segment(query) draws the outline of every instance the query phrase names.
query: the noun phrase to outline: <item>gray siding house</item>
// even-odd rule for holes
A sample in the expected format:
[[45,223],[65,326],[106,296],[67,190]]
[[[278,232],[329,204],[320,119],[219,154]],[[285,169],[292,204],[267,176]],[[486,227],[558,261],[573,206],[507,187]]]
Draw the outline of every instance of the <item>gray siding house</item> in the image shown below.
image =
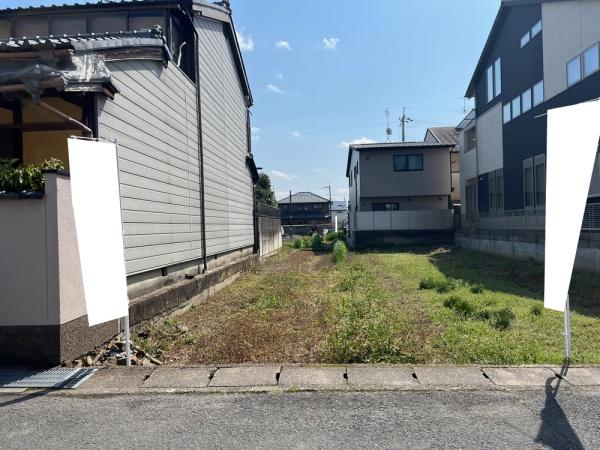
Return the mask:
[[[8,94],[0,97],[0,137],[6,144],[0,157],[15,158],[25,164],[39,164],[49,156],[65,161],[67,171],[48,175],[47,194],[41,199],[0,199],[0,251],[5,257],[0,264],[1,281],[10,295],[0,298],[0,345],[21,335],[38,336],[46,343],[40,350],[32,341],[38,363],[56,363],[79,355],[119,331],[116,322],[87,329],[77,263],[57,275],[56,266],[75,251],[72,225],[72,212],[69,201],[56,202],[69,196],[67,137],[74,135],[118,141],[125,254],[130,298],[134,306],[166,286],[175,286],[196,276],[251,259],[258,250],[259,242],[253,188],[258,176],[251,151],[249,113],[252,97],[235,31],[229,2],[210,3],[196,0],[133,0],[98,4],[8,9],[0,11],[0,93]],[[20,281],[29,261],[28,246],[16,247],[12,244],[28,211],[44,203],[43,242],[32,241],[31,250],[37,256],[40,245],[54,249],[45,258],[38,275],[30,277],[30,287],[9,286]],[[171,309],[195,293],[186,291],[185,297],[150,308],[154,314]],[[148,312],[133,313],[132,322],[148,319]],[[18,360],[20,355],[0,354],[0,361]],[[37,312],[56,309],[57,313],[41,315]],[[27,341],[18,354],[27,356]],[[49,287],[47,279],[55,280],[56,289]],[[59,314],[68,303],[71,313]]]
[[395,236],[400,236],[430,231],[453,230],[451,159],[451,152],[455,144],[431,142],[402,142],[353,145],[349,146],[346,175],[349,180],[350,201],[349,206],[349,228],[351,242],[355,245],[377,241],[394,240]]

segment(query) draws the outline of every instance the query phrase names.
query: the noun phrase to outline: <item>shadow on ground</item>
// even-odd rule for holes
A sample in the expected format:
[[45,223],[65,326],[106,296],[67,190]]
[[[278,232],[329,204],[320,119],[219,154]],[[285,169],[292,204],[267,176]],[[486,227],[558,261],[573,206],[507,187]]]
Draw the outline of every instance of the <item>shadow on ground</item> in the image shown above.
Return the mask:
[[[517,260],[510,258],[462,249],[457,247],[452,247],[442,252],[431,252],[429,258],[432,263],[441,273],[450,278],[461,279],[473,284],[481,284],[486,289],[514,295],[524,296],[543,302],[544,270],[543,264],[533,260]],[[600,317],[600,279],[595,272],[579,271],[574,271],[570,292],[571,309],[581,314],[593,317]]]
[[[560,404],[558,400],[558,395],[561,384],[565,382],[560,378],[551,378],[546,381],[545,388],[545,403],[543,408],[540,413],[540,417],[542,422],[534,442],[539,443],[554,449],[583,449],[584,447],[575,431],[571,425],[567,416]],[[566,376],[569,368],[568,363],[562,367],[560,374],[562,377]],[[557,380],[555,387],[552,383]]]

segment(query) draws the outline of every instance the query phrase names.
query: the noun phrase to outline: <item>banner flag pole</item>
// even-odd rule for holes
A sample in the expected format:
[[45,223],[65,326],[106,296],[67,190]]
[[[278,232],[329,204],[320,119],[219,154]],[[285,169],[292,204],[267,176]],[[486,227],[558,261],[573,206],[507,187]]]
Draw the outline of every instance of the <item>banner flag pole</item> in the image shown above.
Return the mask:
[[567,297],[564,314],[564,328],[565,352],[565,357],[567,360],[571,360],[572,350],[572,343],[570,313],[570,300],[568,295]]

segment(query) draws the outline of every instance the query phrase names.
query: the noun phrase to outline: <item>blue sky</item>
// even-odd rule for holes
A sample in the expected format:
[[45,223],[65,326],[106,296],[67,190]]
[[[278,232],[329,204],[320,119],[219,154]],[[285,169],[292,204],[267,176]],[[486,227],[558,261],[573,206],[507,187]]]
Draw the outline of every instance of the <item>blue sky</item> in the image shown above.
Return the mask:
[[384,0],[376,1],[340,0],[305,0],[299,1],[263,0],[232,0],[236,25],[246,47],[243,53],[255,100],[253,109],[254,151],[257,161],[271,176],[278,198],[287,190],[311,190],[322,195],[327,191],[314,189],[331,184],[334,198],[341,199],[347,196],[346,163],[348,143],[360,139],[385,141],[386,109],[390,110],[390,126],[393,131],[392,140],[400,140],[399,121],[403,106],[408,106],[407,115],[416,121],[407,129],[407,140],[422,140],[428,127],[459,124],[465,105],[463,96],[499,6],[499,0]]
[[[390,126],[393,131],[392,140],[399,140],[399,120],[403,106],[408,106],[407,115],[414,120],[407,130],[407,140],[422,140],[427,127],[457,125],[462,118],[465,104],[462,98],[499,6],[499,0],[294,0],[232,0],[235,21],[244,49],[243,54],[254,97],[253,118],[254,151],[257,162],[271,176],[278,198],[288,191],[310,190],[321,195],[326,193],[323,187],[331,184],[334,199],[343,199],[347,194],[345,171],[348,143],[357,140],[385,141],[386,109],[390,110]],[[2,7],[46,4],[50,1],[20,0],[2,0]]]

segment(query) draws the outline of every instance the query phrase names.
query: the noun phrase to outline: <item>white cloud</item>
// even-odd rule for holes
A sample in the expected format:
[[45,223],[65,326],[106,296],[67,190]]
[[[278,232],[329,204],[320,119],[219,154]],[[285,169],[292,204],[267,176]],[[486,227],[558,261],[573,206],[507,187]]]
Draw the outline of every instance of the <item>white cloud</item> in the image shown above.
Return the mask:
[[243,31],[244,30],[240,31],[236,31],[236,33],[239,45],[241,50],[250,52],[254,50],[255,45],[251,35],[247,36],[244,36]]
[[268,92],[279,94],[283,94],[284,92],[282,89],[277,86],[273,84],[269,84],[265,86],[265,91]]
[[343,141],[338,144],[338,147],[347,149],[350,145],[355,145],[366,144],[375,143],[376,141],[369,138],[363,137],[361,138],[355,139],[351,141]]
[[312,171],[315,173],[322,174],[326,174],[330,172],[327,169],[323,168],[317,168]]
[[288,41],[282,40],[280,40],[275,42],[275,48],[279,50],[288,50],[288,51],[292,49]]
[[296,131],[291,131],[290,134],[293,138],[297,138],[296,139],[301,137],[302,136],[300,132]]
[[291,175],[277,170],[272,170],[271,172],[270,170],[270,175],[275,178],[277,178],[288,181],[299,178],[299,174],[295,174]]
[[340,40],[337,38],[332,37],[330,38],[323,38],[323,48],[326,50],[335,50]]
[[260,132],[260,128],[258,127],[251,127],[251,137],[253,141],[258,141],[260,138],[259,134]]

